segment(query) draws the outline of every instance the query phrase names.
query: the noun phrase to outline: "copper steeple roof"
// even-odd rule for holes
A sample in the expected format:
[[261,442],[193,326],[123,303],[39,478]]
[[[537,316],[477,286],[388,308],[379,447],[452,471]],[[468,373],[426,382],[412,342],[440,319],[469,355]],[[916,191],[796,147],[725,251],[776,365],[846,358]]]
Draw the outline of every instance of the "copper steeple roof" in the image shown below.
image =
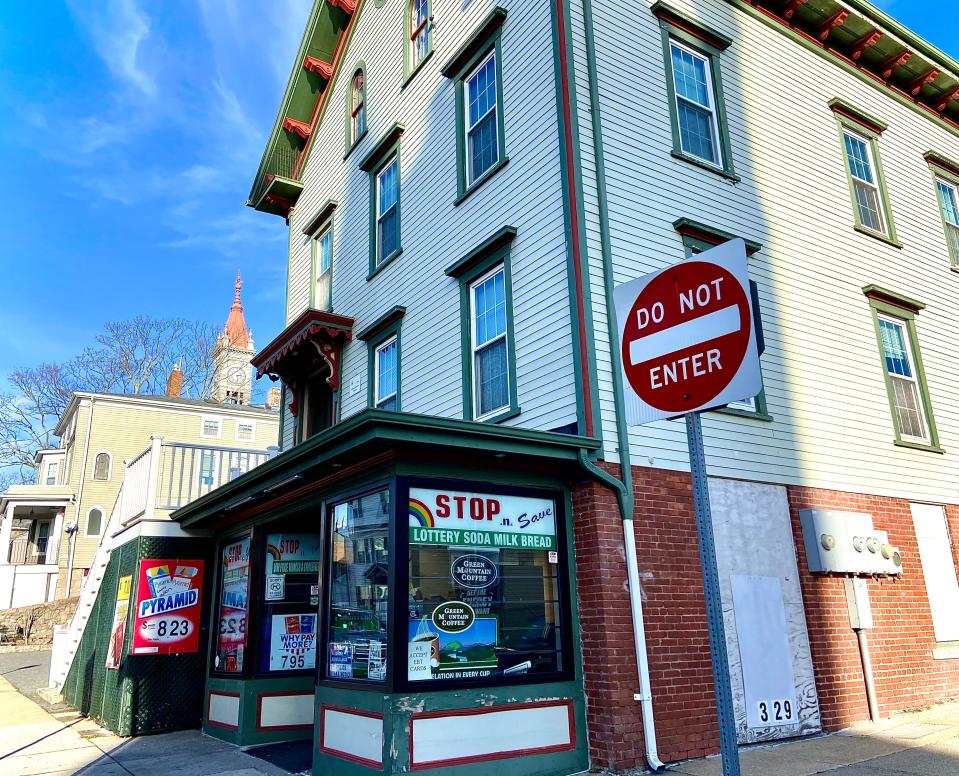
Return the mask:
[[242,279],[238,270],[237,278],[235,282],[235,295],[225,327],[225,332],[232,347],[246,350],[249,346],[249,333],[245,322],[241,300]]

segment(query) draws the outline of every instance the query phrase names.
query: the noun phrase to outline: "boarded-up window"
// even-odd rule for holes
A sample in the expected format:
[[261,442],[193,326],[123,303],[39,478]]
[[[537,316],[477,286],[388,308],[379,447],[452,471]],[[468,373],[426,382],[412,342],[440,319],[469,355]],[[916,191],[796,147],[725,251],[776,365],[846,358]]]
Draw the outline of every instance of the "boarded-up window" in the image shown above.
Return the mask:
[[94,476],[94,480],[105,481],[109,480],[110,472],[110,455],[105,452],[101,452],[95,457]]
[[925,583],[932,616],[936,641],[959,641],[959,618],[955,615],[959,608],[959,584],[953,559],[951,543],[947,527],[944,510],[942,506],[913,503],[911,508]]

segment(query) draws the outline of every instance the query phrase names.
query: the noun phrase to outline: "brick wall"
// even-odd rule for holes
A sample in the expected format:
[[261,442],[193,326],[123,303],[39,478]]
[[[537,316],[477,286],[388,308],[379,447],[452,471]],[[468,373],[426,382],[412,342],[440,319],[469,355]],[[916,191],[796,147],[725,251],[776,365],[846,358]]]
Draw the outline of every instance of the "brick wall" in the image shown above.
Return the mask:
[[[934,635],[908,501],[790,486],[788,493],[823,725],[831,731],[868,717],[858,646],[849,624],[842,580],[807,573],[798,512],[808,507],[870,512],[878,529],[886,530],[903,555],[904,578],[869,581],[875,627],[869,635],[879,702],[883,715],[959,696],[959,660],[933,660]],[[635,496],[634,525],[642,586],[659,755],[665,763],[717,752],[719,745],[706,619],[689,474],[633,466]],[[614,492],[594,481],[582,481],[573,489],[574,527],[591,765],[616,770],[645,766],[640,704],[632,699],[638,689],[629,606],[622,528]],[[959,536],[959,508],[947,509],[952,536]],[[619,467],[604,465],[616,477]]]
[[[870,580],[868,586],[875,628],[868,632],[878,702],[882,715],[919,707],[959,695],[959,660],[933,660],[932,652],[936,643],[909,502],[904,500],[790,486],[788,490],[794,536],[800,568],[800,578],[823,724],[827,730],[835,730],[869,718],[856,636],[849,625],[842,578],[808,574],[798,512],[807,508],[831,509],[871,513],[875,527],[889,533],[891,543],[900,547],[904,572],[901,579],[887,578]],[[946,507],[951,537],[959,536],[959,508]],[[953,541],[954,562],[957,547]]]

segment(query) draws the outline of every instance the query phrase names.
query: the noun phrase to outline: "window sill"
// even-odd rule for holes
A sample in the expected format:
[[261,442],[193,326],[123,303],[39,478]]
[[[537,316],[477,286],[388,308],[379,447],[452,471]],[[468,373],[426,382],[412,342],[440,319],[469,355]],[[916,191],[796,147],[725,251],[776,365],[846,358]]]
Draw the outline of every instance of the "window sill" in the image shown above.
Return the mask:
[[673,149],[670,154],[675,158],[716,174],[736,183],[741,182],[741,178],[734,173],[724,168],[718,167],[696,157],[675,149]]
[[365,137],[367,136],[368,130],[366,130],[350,145],[343,156],[343,160],[345,161],[351,156],[353,152]]
[[498,162],[475,181],[464,191],[460,194],[454,202],[454,207],[458,206],[468,199],[472,194],[509,163],[508,155]]
[[933,649],[933,660],[959,659],[959,641],[949,641],[947,642],[938,642]]
[[854,230],[858,232],[879,240],[900,249],[903,247],[902,243],[897,240],[882,233],[865,227],[860,224],[854,224]]
[[372,279],[389,265],[402,254],[403,250],[402,247],[395,251],[378,264],[368,275],[366,279],[368,282]]
[[940,454],[944,454],[946,450],[937,445],[921,443],[898,439],[894,441],[894,445],[897,446],[912,449],[925,451]]
[[434,49],[431,48],[427,55],[406,75],[401,85],[401,90],[405,89],[416,75],[431,58],[434,53]]
[[476,421],[474,422],[494,424],[519,416],[521,413],[521,408],[517,406],[506,409],[499,413]]
[[728,407],[722,407],[713,411],[721,414],[738,417],[748,418],[765,422],[772,422],[774,417],[766,413],[752,411]]

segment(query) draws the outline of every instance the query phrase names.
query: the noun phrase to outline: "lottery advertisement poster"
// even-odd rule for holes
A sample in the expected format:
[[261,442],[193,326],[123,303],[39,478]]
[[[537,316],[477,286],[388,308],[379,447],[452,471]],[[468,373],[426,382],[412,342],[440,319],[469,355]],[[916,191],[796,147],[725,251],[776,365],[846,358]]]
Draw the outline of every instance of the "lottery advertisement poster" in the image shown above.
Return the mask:
[[120,667],[128,613],[129,609],[129,602],[132,584],[132,576],[124,576],[119,579],[113,620],[111,628],[111,633],[105,665],[107,669],[115,670]]
[[217,637],[216,668],[220,671],[233,673],[242,671],[245,651],[250,567],[250,537],[245,537],[236,541],[224,545],[222,549],[221,566],[220,607]]
[[272,616],[270,646],[269,670],[273,671],[311,669],[315,667],[316,653],[316,614],[280,614]]
[[203,560],[165,559],[145,559],[140,561],[137,579],[136,616],[131,654],[178,654],[198,651],[204,564]]

